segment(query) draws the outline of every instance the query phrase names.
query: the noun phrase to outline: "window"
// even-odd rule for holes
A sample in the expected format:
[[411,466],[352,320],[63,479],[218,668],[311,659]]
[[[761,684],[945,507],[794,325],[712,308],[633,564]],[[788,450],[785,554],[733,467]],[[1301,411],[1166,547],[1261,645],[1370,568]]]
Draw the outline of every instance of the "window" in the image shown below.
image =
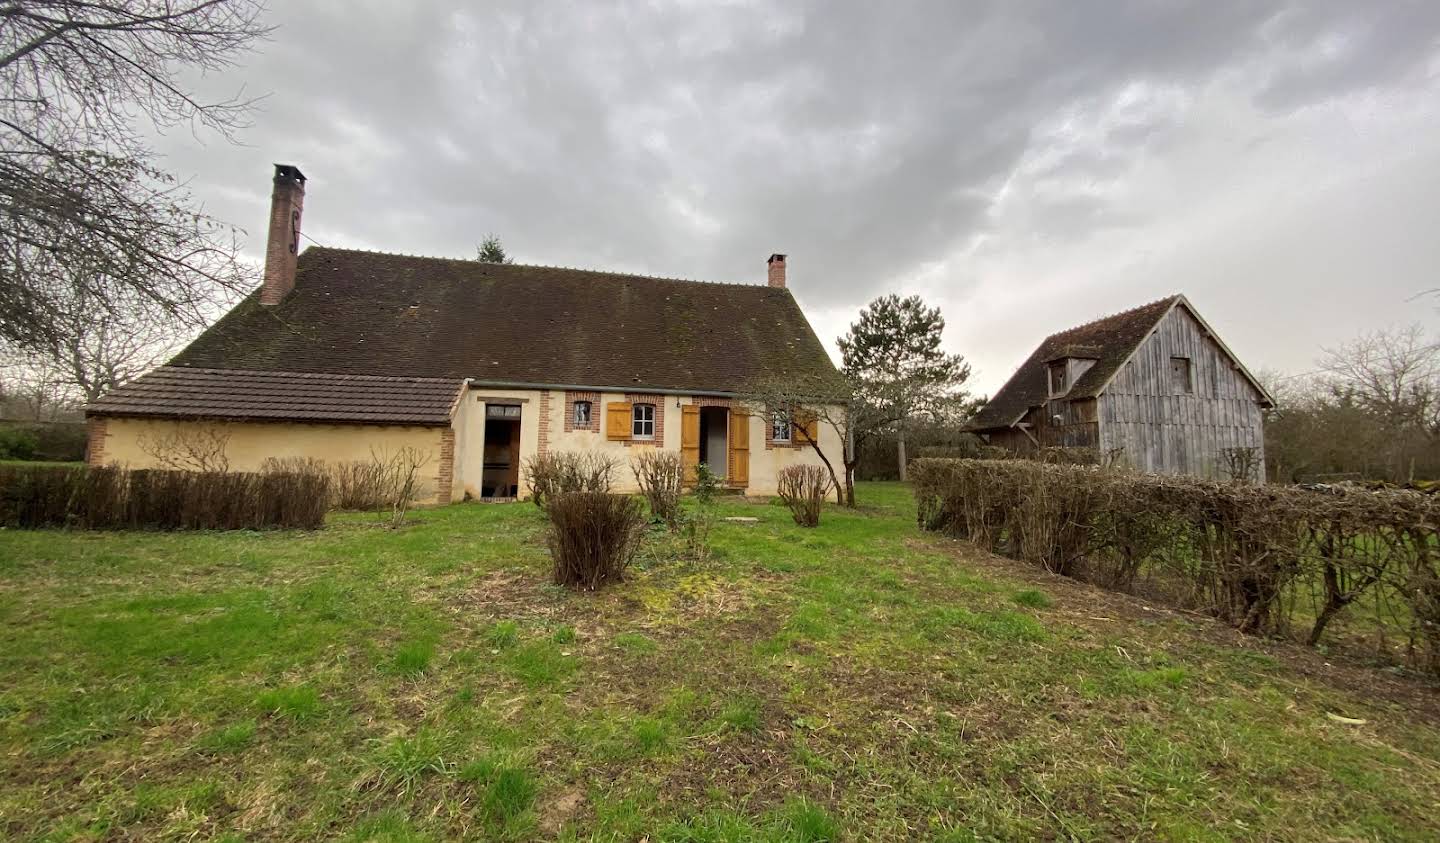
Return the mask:
[[591,401],[575,401],[573,405],[573,426],[579,428],[588,428],[590,424],[592,407]]
[[792,427],[791,414],[783,409],[772,412],[771,421],[771,440],[777,442],[790,442],[792,437]]
[[1068,391],[1067,374],[1067,361],[1061,360],[1050,364],[1048,369],[1049,377],[1049,393],[1051,397],[1063,395]]
[[1194,392],[1194,384],[1191,365],[1191,359],[1187,357],[1173,357],[1170,359],[1171,367],[1172,387],[1175,392],[1185,394],[1190,394]]
[[486,404],[486,414],[487,418],[496,419],[519,419],[521,416],[521,407],[517,405]]
[[655,425],[654,416],[656,407],[652,404],[638,404],[633,404],[632,415],[632,437],[643,439],[654,439]]

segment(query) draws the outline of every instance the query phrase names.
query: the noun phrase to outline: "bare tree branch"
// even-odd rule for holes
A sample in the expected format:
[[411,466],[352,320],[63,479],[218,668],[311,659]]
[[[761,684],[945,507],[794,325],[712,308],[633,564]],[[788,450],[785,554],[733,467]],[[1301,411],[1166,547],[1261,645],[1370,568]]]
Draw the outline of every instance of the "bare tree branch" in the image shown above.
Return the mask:
[[214,298],[232,296],[250,286],[250,271],[237,261],[237,232],[199,211],[183,186],[157,166],[134,123],[137,118],[161,128],[187,121],[230,137],[244,125],[253,102],[238,97],[211,102],[201,100],[178,81],[182,67],[208,72],[224,69],[267,32],[258,22],[264,6],[257,0],[207,0],[185,3],[174,0],[25,0],[0,6],[0,144],[0,342],[34,349],[61,342],[66,318],[78,299],[110,312],[138,308],[193,324],[201,322]]

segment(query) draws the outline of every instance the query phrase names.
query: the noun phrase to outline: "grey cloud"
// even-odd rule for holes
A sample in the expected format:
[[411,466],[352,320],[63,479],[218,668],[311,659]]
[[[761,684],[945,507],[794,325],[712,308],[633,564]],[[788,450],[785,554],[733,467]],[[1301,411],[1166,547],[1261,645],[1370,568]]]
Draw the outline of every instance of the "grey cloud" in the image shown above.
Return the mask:
[[[1068,108],[1102,105],[1136,82],[1196,89],[1228,70],[1276,62],[1254,93],[1268,109],[1292,109],[1409,74],[1433,52],[1436,23],[1427,3],[1394,7],[1236,2],[1028,3],[788,3],[711,7],[514,2],[487,7],[435,2],[287,4],[274,9],[277,34],[246,66],[205,84],[272,92],[242,148],[168,137],[163,145],[175,170],[197,174],[195,186],[216,212],[259,233],[264,216],[269,161],[294,160],[312,177],[305,229],[315,239],[391,250],[465,256],[486,232],[496,232],[519,259],[728,280],[757,279],[770,250],[789,251],[796,292],[810,305],[856,306],[986,233],[996,193],[1047,140],[1035,130]],[[1076,180],[1117,178],[1134,155],[1176,128],[1161,114],[1113,127],[1098,147],[1055,157],[1051,177]],[[1123,212],[1080,194],[1036,202],[1037,235],[1061,240],[1127,222]],[[1349,38],[1345,55],[1326,65],[1295,64],[1299,51],[1336,33]]]

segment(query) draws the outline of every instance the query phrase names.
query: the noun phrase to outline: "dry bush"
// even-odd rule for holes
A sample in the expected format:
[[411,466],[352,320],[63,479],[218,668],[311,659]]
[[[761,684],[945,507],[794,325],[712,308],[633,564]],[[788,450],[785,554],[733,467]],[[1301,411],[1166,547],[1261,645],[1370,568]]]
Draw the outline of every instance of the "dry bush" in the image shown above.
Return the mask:
[[1254,447],[1232,447],[1221,449],[1222,469],[1225,477],[1233,482],[1252,482],[1260,479],[1261,458],[1259,449]]
[[1291,634],[1316,644],[1334,619],[1362,598],[1376,602],[1372,623],[1383,642],[1387,623],[1379,607],[1387,601],[1403,602],[1400,624],[1411,664],[1440,674],[1440,497],[1400,490],[1369,490],[1354,486],[1313,489],[1216,482],[1012,460],[916,460],[913,474],[920,526],[961,536],[992,550],[1110,588],[1145,591],[1184,606],[1202,609],[1250,634]]
[[161,469],[207,472],[225,472],[230,469],[226,452],[231,434],[220,426],[179,424],[166,433],[156,435],[142,434],[138,437],[137,444]]
[[[420,495],[424,487],[419,471],[431,462],[431,455],[406,445],[390,455],[383,451],[378,454],[372,451],[372,460],[382,467],[384,499],[392,528],[403,524],[408,510]],[[384,514],[386,508],[377,508],[377,512]]]
[[372,459],[371,461],[343,461],[330,464],[328,468],[332,489],[331,507],[339,510],[352,511],[366,511],[383,509],[389,493],[389,477],[385,465]]
[[607,493],[582,491],[561,493],[550,499],[547,507],[550,523],[548,543],[554,564],[553,577],[554,583],[594,591],[606,584],[620,581],[640,541],[646,524],[642,503],[635,497]]
[[431,460],[429,455],[409,446],[395,452],[373,451],[369,461],[349,461],[331,462],[309,457],[267,458],[262,464],[261,473],[303,473],[326,477],[330,493],[327,506],[332,509],[354,511],[374,511],[398,524],[402,522],[409,507],[424,491],[420,472]]
[[678,526],[684,473],[683,461],[678,453],[655,450],[645,450],[632,461],[631,468],[642,495],[648,503],[652,518],[664,523],[673,529]]
[[804,464],[788,466],[779,472],[777,490],[779,496],[789,509],[796,524],[803,527],[818,527],[824,500],[832,485],[829,473],[821,466]]
[[140,529],[144,530],[306,528],[323,527],[329,493],[327,478],[316,473],[250,473],[38,467],[0,467],[0,525],[27,528],[68,526],[89,529]]
[[610,492],[614,474],[621,461],[606,453],[595,451],[552,451],[533,455],[525,459],[522,467],[535,504],[543,510],[547,509],[549,501],[558,495],[569,492]]

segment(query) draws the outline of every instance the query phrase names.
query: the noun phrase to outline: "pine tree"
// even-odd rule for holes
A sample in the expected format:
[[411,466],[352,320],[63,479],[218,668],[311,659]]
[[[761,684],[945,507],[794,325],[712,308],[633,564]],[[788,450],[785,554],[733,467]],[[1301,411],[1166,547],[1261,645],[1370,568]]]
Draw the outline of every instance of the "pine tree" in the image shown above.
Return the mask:
[[963,385],[970,375],[970,367],[961,355],[945,353],[940,347],[945,322],[938,308],[928,307],[918,295],[904,298],[891,294],[876,299],[864,308],[845,336],[838,339],[842,357],[842,371],[856,386],[862,397],[873,406],[887,408],[886,415],[899,419],[895,426],[900,480],[906,479],[905,430],[907,420],[923,414],[938,414],[964,395]]
[[504,249],[498,237],[489,233],[477,250],[476,260],[483,263],[504,264],[509,264],[513,262]]

